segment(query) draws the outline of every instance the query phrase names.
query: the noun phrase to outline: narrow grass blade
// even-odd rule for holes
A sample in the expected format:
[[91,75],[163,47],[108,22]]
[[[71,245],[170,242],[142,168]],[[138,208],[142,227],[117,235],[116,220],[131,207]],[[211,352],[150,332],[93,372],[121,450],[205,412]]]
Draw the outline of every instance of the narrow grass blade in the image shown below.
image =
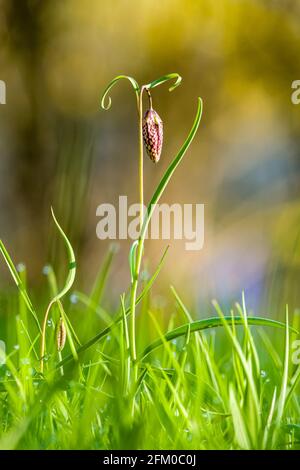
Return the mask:
[[135,240],[132,244],[129,253],[129,265],[130,269],[131,281],[132,283],[136,278],[136,252],[138,245],[138,240]]
[[236,397],[234,390],[232,386],[230,386],[229,393],[229,401],[231,412],[235,433],[235,438],[237,442],[242,449],[247,450],[251,449],[251,442],[250,438],[248,434],[247,427]]
[[[222,320],[218,317],[211,317],[211,318],[195,321],[191,323],[186,324],[176,328],[164,334],[165,341],[170,341],[186,334],[188,328],[190,327],[190,331],[191,333],[212,328],[223,326]],[[280,328],[285,328],[285,324],[278,321],[260,317],[248,317],[248,324],[251,325],[262,326],[266,326]],[[141,356],[141,360],[144,358],[155,349],[163,344],[162,339],[158,339],[146,347]],[[244,325],[244,320],[240,317],[223,316],[224,320],[230,325],[233,319],[235,325]]]
[[128,329],[126,312],[125,305],[125,296],[124,293],[121,297],[121,302],[123,321],[124,328],[125,340],[126,347],[129,351],[130,346],[129,341],[129,334]]
[[[249,393],[246,395],[247,401],[246,409],[249,410],[247,414],[248,424],[248,431],[251,438],[253,447],[256,448],[258,440],[258,435],[261,430],[261,412],[258,391],[256,385],[256,381],[253,375],[251,359],[249,362],[244,353],[236,335],[230,327],[220,307],[216,301],[212,301],[217,312],[234,349],[234,353],[240,361],[244,371],[244,375],[247,380],[247,385],[249,388]],[[249,327],[245,326],[245,318],[240,318],[243,323],[244,329]],[[248,326],[250,323],[250,317],[248,320]],[[246,333],[248,335],[247,330]]]
[[286,407],[289,402],[296,388],[300,381],[300,367],[299,365],[296,371],[291,380],[290,388],[289,389],[286,398]]
[[289,331],[288,314],[288,310],[286,307],[286,322],[285,349],[283,371],[281,387],[280,393],[277,406],[277,410],[275,424],[275,429],[273,435],[273,445],[275,445],[281,423],[283,416],[286,401],[287,397],[288,377],[289,367]]
[[[237,389],[239,390],[240,398],[241,399],[245,398],[244,397],[245,388],[245,384],[241,362],[238,356],[235,352],[234,347],[232,347],[232,356],[233,368],[237,385]],[[232,329],[232,333],[236,339],[236,328],[233,318],[234,320],[234,313],[232,309],[231,311],[231,315],[232,321],[231,325]]]
[[[165,258],[169,249],[169,245],[168,245],[165,250],[159,263],[154,273],[146,283],[143,289],[137,298],[136,305],[145,297],[152,287],[162,268],[165,260]],[[131,309],[127,309],[127,314],[129,314],[130,310]]]
[[250,330],[248,327],[247,319],[248,317],[246,306],[245,297],[245,295],[243,291],[242,298],[242,308],[237,304],[238,309],[240,309],[240,311],[245,322],[245,330],[247,333],[247,339],[249,343],[250,353],[252,353],[254,361],[253,361],[255,366],[256,372],[256,376],[259,377],[260,373],[260,364],[258,354],[256,349],[254,340]]
[[90,301],[98,306],[101,302],[109,273],[115,255],[117,251],[116,245],[111,245],[106,256],[102,266],[94,284],[93,288],[90,295]]
[[279,424],[282,418],[283,414],[287,391],[289,363],[289,333],[288,314],[288,310],[286,313],[286,327],[285,350],[284,363],[283,372],[281,390],[280,392],[278,406],[278,411],[276,421],[277,419],[277,424]]
[[273,417],[275,409],[276,400],[277,392],[277,388],[275,387],[273,395],[270,409],[263,437],[263,449],[266,449],[268,444],[269,434],[273,419]]
[[[176,371],[179,378],[180,376],[183,380],[184,373],[183,375],[183,370],[180,365],[176,358],[174,358],[174,353],[172,348],[168,341],[166,339],[164,334],[161,330],[160,326],[157,320],[155,315],[150,311],[149,310],[149,314],[152,321],[156,330],[159,335],[159,338],[164,346],[164,350],[166,354],[166,360],[170,361],[170,362]],[[184,336],[190,335],[190,330],[189,325],[191,324],[188,324]],[[166,361],[163,362],[166,363]]]
[[94,313],[103,321],[108,325],[112,324],[112,319],[111,314],[107,313],[107,311],[90,299],[87,295],[83,293],[78,291],[74,291],[73,294],[79,302],[80,302],[87,307],[87,311],[91,311]]
[[12,260],[3,243],[1,239],[0,241],[0,251],[8,267],[13,278],[25,302],[35,321],[40,332],[41,332],[41,327],[38,318],[28,294],[24,285],[14,265]]
[[[197,357],[199,357],[200,349],[204,353],[206,365],[208,370],[215,390],[218,395],[222,401],[219,384],[217,378],[217,374],[209,351],[207,346],[200,335],[199,332],[195,332],[195,337],[196,341],[195,341],[197,352]],[[173,286],[171,286],[171,291],[173,294],[179,307],[189,322],[193,323],[192,317],[189,311],[185,305],[177,292]],[[190,330],[189,333],[190,335]]]

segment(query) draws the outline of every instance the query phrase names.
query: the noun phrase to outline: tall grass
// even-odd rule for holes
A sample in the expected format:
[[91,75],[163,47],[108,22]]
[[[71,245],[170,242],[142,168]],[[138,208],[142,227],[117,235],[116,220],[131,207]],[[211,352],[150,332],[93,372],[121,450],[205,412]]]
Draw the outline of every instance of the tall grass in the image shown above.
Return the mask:
[[[290,449],[299,447],[299,397],[297,393],[300,376],[300,368],[291,364],[291,340],[298,332],[289,325],[288,308],[283,322],[248,315],[245,297],[227,312],[214,300],[214,317],[200,318],[183,299],[181,292],[172,286],[169,292],[174,302],[173,313],[164,315],[151,301],[151,290],[163,266],[168,249],[164,253],[153,274],[146,280],[139,279],[144,252],[145,234],[155,206],[193,140],[201,120],[202,102],[199,98],[195,120],[187,139],[167,169],[151,199],[146,214],[142,214],[140,238],[132,245],[129,255],[131,284],[127,292],[121,294],[118,311],[106,311],[102,301],[109,285],[109,271],[116,254],[112,247],[100,268],[90,292],[72,291],[76,272],[75,256],[71,243],[52,211],[52,216],[68,255],[66,283],[62,288],[58,288],[55,273],[51,265],[45,270],[49,292],[46,304],[35,309],[26,280],[26,266],[17,269],[6,247],[0,241],[0,251],[18,289],[6,298],[6,354],[2,353],[0,369],[0,449],[110,449],[127,448],[184,449]],[[174,78],[173,90],[182,81],[178,74],[170,74],[141,87],[131,77],[119,76],[109,84],[102,98],[103,108],[109,108],[111,101],[106,102],[108,92],[121,79],[128,79],[136,94],[139,122],[139,202],[143,204],[143,150],[141,142],[142,91],[149,90]],[[64,347],[64,334],[68,340]],[[57,327],[60,335],[57,343]]]

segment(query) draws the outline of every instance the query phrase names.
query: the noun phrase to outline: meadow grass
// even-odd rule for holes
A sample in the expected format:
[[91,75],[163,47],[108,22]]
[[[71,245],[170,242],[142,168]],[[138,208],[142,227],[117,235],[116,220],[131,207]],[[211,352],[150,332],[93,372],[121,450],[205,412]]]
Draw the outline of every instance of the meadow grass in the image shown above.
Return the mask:
[[[115,312],[104,309],[103,297],[109,290],[109,272],[115,256],[114,247],[110,249],[89,292],[72,291],[77,269],[72,245],[52,211],[52,215],[68,257],[68,275],[64,286],[59,290],[54,270],[50,265],[44,270],[48,283],[47,301],[43,298],[36,309],[27,283],[25,265],[16,268],[5,245],[0,241],[0,251],[17,287],[16,292],[2,295],[2,305],[6,313],[3,339],[6,344],[6,355],[2,353],[0,369],[0,449],[294,449],[299,447],[299,394],[300,367],[292,363],[291,345],[297,334],[298,324],[289,325],[288,307],[283,322],[248,314],[244,294],[240,302],[225,310],[214,300],[214,317],[194,311],[178,289],[171,286],[172,309],[167,311],[153,303],[151,295],[152,288],[163,266],[168,249],[164,252],[154,272],[146,278],[141,274],[145,235],[154,208],[196,134],[202,114],[202,102],[199,98],[196,117],[188,137],[164,174],[141,221],[140,239],[133,243],[129,255],[130,287],[120,297],[119,306]],[[109,107],[110,101],[105,105],[106,93],[121,79],[129,79],[136,94],[140,120],[142,109],[142,93],[170,80],[176,79],[174,89],[182,79],[176,74],[170,74],[140,88],[131,77],[121,76],[113,80],[105,92],[102,101],[103,108]],[[143,149],[140,144],[139,166],[140,202],[143,203]],[[139,123],[139,135],[141,144],[141,127]]]
[[[120,308],[115,312],[106,312],[101,301],[114,253],[112,249],[104,262],[90,293],[74,292],[64,300],[64,307],[55,302],[46,323],[46,347],[44,353],[44,369],[41,373],[39,345],[42,334],[34,320],[34,315],[26,284],[26,270],[16,271],[19,294],[12,293],[3,300],[8,314],[5,319],[7,352],[5,363],[0,366],[1,428],[0,448],[5,449],[154,449],[290,449],[299,447],[299,397],[297,390],[300,370],[291,363],[291,341],[296,335],[295,329],[288,328],[288,314],[286,324],[262,318],[248,316],[244,298],[227,313],[214,301],[216,316],[196,320],[176,289],[171,286],[170,293],[174,300],[174,306],[170,312],[164,312],[152,304],[151,289],[163,265],[163,259],[152,277],[145,281],[137,301],[140,307],[136,325],[137,331],[138,373],[136,382],[130,371],[130,350],[128,328],[130,313],[130,298],[128,294],[121,297]],[[58,351],[56,341],[56,327],[62,315],[66,324],[68,344],[62,352]],[[57,296],[55,277],[52,267],[46,270],[50,295]]]

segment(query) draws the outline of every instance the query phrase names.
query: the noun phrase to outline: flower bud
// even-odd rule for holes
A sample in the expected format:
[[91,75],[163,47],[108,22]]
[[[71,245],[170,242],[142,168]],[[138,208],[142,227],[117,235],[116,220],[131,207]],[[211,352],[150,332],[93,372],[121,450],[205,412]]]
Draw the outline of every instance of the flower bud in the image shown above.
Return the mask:
[[57,349],[59,352],[62,351],[65,345],[66,339],[66,328],[64,322],[62,318],[60,318],[57,329],[57,333],[56,337],[57,343]]
[[146,151],[151,160],[156,163],[159,161],[162,149],[163,137],[163,123],[161,119],[155,110],[151,109],[146,111],[143,120],[143,138]]

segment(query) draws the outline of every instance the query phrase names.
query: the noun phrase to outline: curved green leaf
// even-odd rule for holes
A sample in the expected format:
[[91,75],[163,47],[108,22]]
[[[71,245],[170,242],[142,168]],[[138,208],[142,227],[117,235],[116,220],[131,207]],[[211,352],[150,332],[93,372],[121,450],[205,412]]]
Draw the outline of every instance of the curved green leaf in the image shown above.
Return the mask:
[[[101,106],[104,110],[108,110],[111,106],[111,100],[110,96],[108,96],[109,91],[112,89],[117,82],[123,79],[129,80],[133,87],[135,91],[136,95],[138,95],[140,89],[138,84],[135,79],[129,76],[124,75],[120,75],[116,77],[115,77],[109,84],[104,91],[101,98]],[[105,104],[105,101],[107,97],[107,104]]]
[[169,90],[170,92],[174,90],[175,88],[179,86],[182,80],[182,77],[177,73],[171,73],[157,79],[146,85],[144,86],[148,89],[151,89],[156,87],[170,80],[172,80],[176,79],[175,83],[169,88]]
[[[62,297],[69,291],[73,284],[75,279],[76,273],[76,262],[74,252],[71,244],[63,230],[59,224],[54,214],[53,208],[51,206],[51,211],[53,219],[64,241],[67,250],[69,261],[69,270],[65,285],[61,291],[53,297],[48,306],[45,314],[43,323],[41,339],[41,357],[40,361],[41,367],[41,372],[43,372],[45,349],[46,351],[46,330],[47,320],[51,309],[56,302],[60,308],[60,312],[64,319],[65,319],[66,315],[60,302],[59,302]],[[77,359],[77,355],[75,347],[72,338],[69,333],[68,336],[68,338],[74,358]],[[66,321],[65,321],[68,334],[70,331]]]
[[[159,338],[145,348],[139,359],[143,359],[155,349],[162,345],[164,341],[170,341],[185,335],[190,327],[190,333],[211,328],[219,327],[223,325],[222,320],[218,317],[211,317],[211,318],[200,320],[185,324],[172,330],[168,332],[164,335],[164,339]],[[263,326],[267,326],[281,328],[285,328],[285,324],[281,322],[265,318],[259,317],[248,317],[247,320],[249,325]],[[230,324],[230,323],[234,322],[235,325],[244,325],[243,320],[241,317],[224,316],[223,319]],[[290,328],[291,330],[295,331],[294,329]]]
[[53,208],[51,206],[51,210],[52,216],[57,227],[62,236],[67,250],[69,262],[69,270],[66,282],[64,287],[52,300],[52,302],[58,301],[60,299],[70,290],[74,282],[76,274],[76,261],[74,252],[71,244],[60,225],[59,224],[54,214]]

